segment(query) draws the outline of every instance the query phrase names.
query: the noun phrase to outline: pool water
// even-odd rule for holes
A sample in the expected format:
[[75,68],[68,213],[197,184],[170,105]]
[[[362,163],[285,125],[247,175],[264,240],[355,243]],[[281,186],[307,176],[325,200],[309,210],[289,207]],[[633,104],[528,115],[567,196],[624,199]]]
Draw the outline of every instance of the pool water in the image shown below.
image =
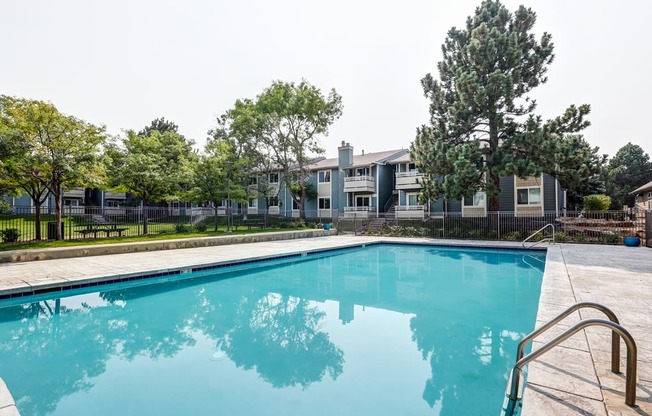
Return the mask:
[[448,248],[385,244],[207,271],[135,283],[107,285],[95,293],[69,292],[64,298],[23,298],[23,304],[0,303],[0,374],[10,390],[22,415],[304,415],[499,415],[510,370],[514,362],[518,340],[533,329],[541,285],[545,255],[539,252]]

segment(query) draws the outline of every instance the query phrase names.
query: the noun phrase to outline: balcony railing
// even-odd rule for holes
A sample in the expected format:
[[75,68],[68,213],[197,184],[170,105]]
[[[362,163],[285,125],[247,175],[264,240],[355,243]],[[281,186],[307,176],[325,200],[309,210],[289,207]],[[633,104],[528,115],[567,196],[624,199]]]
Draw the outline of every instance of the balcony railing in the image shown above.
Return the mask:
[[104,195],[105,199],[126,199],[126,192],[119,192],[113,193],[115,192],[106,191]]
[[422,181],[424,174],[416,171],[411,172],[399,172],[395,174],[396,180],[396,189],[420,189]]
[[344,180],[344,192],[375,192],[375,180],[372,176],[362,175],[360,176],[356,176],[346,177]]
[[375,211],[375,207],[365,206],[355,206],[351,207],[344,207],[344,218],[369,218],[369,213]]
[[426,211],[426,206],[422,205],[409,205],[405,206],[395,206],[395,215],[396,219],[424,219]]
[[64,191],[63,196],[65,198],[84,198],[85,194],[85,188],[81,187],[78,187],[67,190]]

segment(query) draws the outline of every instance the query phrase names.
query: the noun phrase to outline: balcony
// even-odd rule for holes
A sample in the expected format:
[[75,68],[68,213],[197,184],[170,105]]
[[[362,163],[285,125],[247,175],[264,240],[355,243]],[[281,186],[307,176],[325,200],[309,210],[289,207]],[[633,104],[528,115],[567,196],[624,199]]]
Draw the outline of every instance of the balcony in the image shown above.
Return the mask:
[[125,200],[126,198],[126,192],[118,192],[116,193],[108,191],[105,191],[104,198],[107,199],[118,199]]
[[363,206],[357,207],[344,207],[344,218],[354,219],[355,218],[363,219],[370,218],[374,211],[375,213],[375,207]]
[[411,172],[399,172],[395,174],[396,182],[396,190],[413,189],[421,189],[421,183],[423,182],[424,174],[416,171]]
[[406,206],[395,206],[395,215],[396,219],[425,219],[426,207],[423,205],[408,205]]
[[344,192],[352,192],[371,193],[375,192],[375,179],[371,176],[361,175],[363,176],[356,176],[346,177],[344,180]]
[[65,198],[78,198],[83,199],[85,196],[85,188],[81,187],[77,187],[72,189],[64,191],[63,196]]

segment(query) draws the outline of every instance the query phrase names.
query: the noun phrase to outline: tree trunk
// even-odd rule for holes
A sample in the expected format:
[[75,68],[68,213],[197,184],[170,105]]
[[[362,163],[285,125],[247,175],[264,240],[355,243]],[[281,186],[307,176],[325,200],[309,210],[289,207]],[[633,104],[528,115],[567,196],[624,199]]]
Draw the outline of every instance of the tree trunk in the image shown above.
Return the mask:
[[264,215],[264,228],[267,228],[268,226],[268,214],[269,204],[267,196],[264,200],[265,200]]
[[62,240],[63,238],[61,227],[62,221],[62,189],[61,185],[56,185],[58,186],[54,187],[56,191],[54,197],[55,195],[55,203],[56,225],[56,240]]
[[217,232],[218,230],[218,206],[215,202],[214,204],[214,231]]
[[143,200],[142,205],[142,210],[143,230],[143,234],[146,235],[148,234],[148,202],[149,201]]
[[35,206],[36,211],[35,212],[35,239],[40,241],[42,237],[41,232],[41,217],[40,219],[42,202],[36,199],[33,199]]

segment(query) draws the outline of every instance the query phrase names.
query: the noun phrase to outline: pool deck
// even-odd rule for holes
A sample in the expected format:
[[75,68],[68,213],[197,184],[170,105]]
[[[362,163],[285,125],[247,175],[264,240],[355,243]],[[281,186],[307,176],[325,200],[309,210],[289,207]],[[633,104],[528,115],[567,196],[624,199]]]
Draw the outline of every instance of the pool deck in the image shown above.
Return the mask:
[[[523,416],[596,415],[601,416],[652,415],[652,249],[611,246],[560,244],[547,247],[548,251],[537,320],[538,327],[574,303],[582,301],[598,302],[612,309],[620,319],[620,323],[633,335],[638,347],[637,409],[624,405],[625,376],[610,373],[610,334],[607,328],[594,327],[583,330],[530,365],[523,410]],[[521,243],[389,238],[383,237],[328,236],[323,237],[198,248],[0,264],[0,295],[30,291],[49,291],[63,285],[99,282],[114,278],[178,270],[199,265],[212,265],[247,259],[256,259],[384,241],[479,247],[519,248]],[[542,335],[540,341],[545,341],[581,319],[604,316],[594,310],[583,310],[570,316],[548,335]],[[0,414],[17,414],[11,398],[0,379]],[[626,347],[621,341],[621,370],[625,368]],[[535,341],[535,347],[542,344]]]

